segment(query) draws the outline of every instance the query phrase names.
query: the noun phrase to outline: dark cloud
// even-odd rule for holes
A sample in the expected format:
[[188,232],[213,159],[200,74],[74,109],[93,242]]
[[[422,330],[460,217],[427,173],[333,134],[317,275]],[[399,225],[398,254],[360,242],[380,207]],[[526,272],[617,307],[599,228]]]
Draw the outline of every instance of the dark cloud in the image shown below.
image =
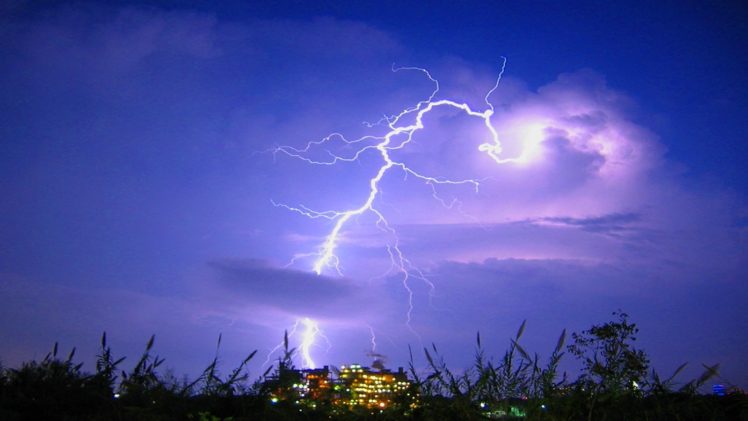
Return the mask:
[[258,260],[223,260],[210,262],[209,266],[217,272],[217,285],[220,289],[217,299],[244,305],[252,304],[276,309],[291,315],[335,318],[345,313],[350,317],[357,317],[367,312],[369,291],[361,286],[359,281],[346,278],[317,275],[313,272],[273,267],[269,263]]
[[152,9],[126,7],[115,11],[91,5],[85,8],[62,7],[40,19],[14,22],[6,35],[12,41],[9,46],[22,61],[10,63],[23,66],[27,71],[44,72],[54,77],[52,86],[64,81],[71,88],[71,83],[83,85],[93,89],[100,95],[117,86],[124,87],[124,77],[133,75],[145,65],[152,66],[159,61],[184,62],[180,57],[203,59],[215,57],[220,53],[217,43],[220,32],[215,18],[211,15],[188,12],[164,12]]
[[[247,324],[232,323],[232,315],[224,313],[220,307],[204,301],[203,297],[165,297],[112,287],[103,282],[92,288],[37,281],[0,274],[0,294],[3,298],[0,314],[5,326],[0,330],[0,341],[3,345],[1,358],[4,365],[14,366],[34,358],[42,358],[55,342],[59,342],[61,349],[66,350],[77,347],[76,358],[85,363],[83,369],[89,372],[94,370],[95,355],[100,351],[98,340],[103,332],[107,333],[109,342],[118,356],[127,356],[122,368],[130,367],[137,361],[134,357],[142,352],[146,342],[151,335],[156,335],[155,352],[166,357],[166,365],[194,375],[215,349],[213,345],[219,332],[224,332],[230,339],[223,351],[232,356],[245,352],[237,344],[248,346],[239,339],[246,334]],[[221,315],[220,321],[210,318]],[[182,332],[190,332],[187,338]]]
[[249,26],[247,33],[249,42],[270,46],[274,49],[281,47],[293,50],[296,54],[296,58],[312,56],[325,59],[343,54],[361,60],[368,59],[384,53],[395,53],[402,52],[403,48],[399,41],[387,32],[362,22],[336,19],[329,17],[319,17],[309,20],[260,20]]
[[631,257],[631,248],[644,247],[648,242],[642,235],[648,231],[635,221],[640,217],[635,214],[611,214],[589,218],[556,217],[527,219],[499,224],[469,224],[409,225],[398,227],[404,247],[418,259],[429,261],[450,260],[465,262],[479,262],[492,257],[504,257],[554,259],[574,259],[594,261]]
[[[337,364],[369,345],[369,325],[381,336],[380,346],[407,359],[407,345],[421,340],[440,343],[461,363],[469,356],[475,329],[492,333],[498,350],[523,319],[553,342],[562,328],[584,329],[622,307],[660,338],[651,342],[661,361],[685,353],[695,362],[732,361],[733,373],[745,366],[735,358],[746,345],[734,332],[746,331],[742,307],[747,269],[744,197],[676,168],[664,145],[695,149],[691,164],[698,167],[737,144],[658,136],[644,127],[632,98],[612,87],[623,83],[590,71],[555,67],[533,80],[521,58],[510,55],[504,80],[491,97],[497,107],[492,119],[507,157],[523,157],[520,162],[498,165],[477,147],[489,136],[482,121],[446,109],[429,116],[409,147],[391,154],[426,175],[481,179],[479,192],[470,186],[432,186],[399,170],[385,176],[376,204],[396,232],[378,229],[376,214],[349,220],[337,249],[345,277],[327,271],[322,277],[308,271],[311,256],[286,269],[269,263],[316,251],[333,225],[325,218],[311,220],[271,205],[270,200],[322,210],[359,207],[380,161],[374,150],[358,163],[327,168],[258,153],[280,143],[301,147],[337,130],[352,139],[361,134],[382,134],[387,124],[369,127],[360,123],[398,112],[426,98],[434,87],[421,72],[391,72],[390,64],[425,65],[442,84],[441,96],[468,101],[478,111],[497,76],[495,50],[483,50],[486,66],[409,49],[397,35],[369,23],[334,17],[263,18],[154,7],[123,7],[77,3],[21,13],[22,1],[3,9],[0,70],[2,125],[0,232],[0,266],[15,278],[0,279],[3,358],[9,348],[18,356],[43,348],[58,335],[78,344],[91,343],[103,329],[138,340],[126,353],[133,356],[151,332],[171,344],[165,355],[196,368],[178,347],[210,356],[218,331],[248,347],[272,347],[299,317],[315,317],[336,346],[326,360]],[[407,280],[392,264],[386,246],[397,242],[412,266],[420,268],[437,289],[415,275]],[[337,140],[333,151],[350,155],[354,146]],[[545,65],[569,66],[567,59],[555,60],[542,53]],[[478,41],[455,31],[453,38],[468,46]],[[632,66],[640,76],[650,86],[649,69]],[[420,338],[404,324],[412,301],[412,326]],[[418,21],[401,22],[421,35]],[[682,118],[684,134],[697,123]],[[322,148],[315,157],[330,157]]]
[[[431,309],[425,302],[421,308],[431,322],[425,328],[437,343],[453,340],[460,326],[471,326],[472,331],[459,336],[466,349],[475,330],[492,333],[488,338],[491,347],[501,348],[522,320],[528,319],[528,330],[524,340],[528,348],[544,353],[549,351],[561,328],[577,331],[588,327],[591,321],[608,319],[612,311],[619,309],[627,311],[642,329],[641,346],[649,352],[655,366],[661,367],[670,363],[674,354],[689,359],[692,366],[683,378],[687,379],[699,374],[699,363],[727,362],[733,366],[728,375],[732,382],[745,377],[733,369],[743,365],[727,350],[733,347],[746,347],[748,338],[732,336],[726,332],[742,332],[748,324],[748,319],[739,304],[744,297],[741,284],[725,281],[703,282],[698,273],[684,274],[678,279],[671,278],[669,274],[626,261],[594,264],[582,261],[554,259],[488,259],[482,262],[468,263],[445,262],[431,272],[436,291]],[[720,314],[721,323],[716,327],[707,322],[714,314]],[[506,337],[496,337],[495,332],[505,332]],[[662,341],[661,337],[672,337],[672,341]],[[453,319],[456,314],[460,315],[460,321]]]
[[538,223],[542,224],[544,222],[580,229],[586,231],[608,235],[618,236],[636,229],[636,223],[641,221],[641,215],[636,213],[616,213],[595,217],[583,218],[561,217],[555,217],[539,218],[527,222]]

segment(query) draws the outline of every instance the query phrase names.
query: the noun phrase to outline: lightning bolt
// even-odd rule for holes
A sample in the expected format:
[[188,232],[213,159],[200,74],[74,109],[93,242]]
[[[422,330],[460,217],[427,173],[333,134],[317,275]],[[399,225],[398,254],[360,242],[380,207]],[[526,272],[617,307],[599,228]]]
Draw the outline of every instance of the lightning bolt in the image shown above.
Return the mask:
[[[273,355],[284,346],[284,341],[282,341],[275,346],[275,347],[271,349],[267,355],[266,359],[262,366],[263,367],[267,366],[270,362]],[[296,333],[300,320],[298,318],[288,331],[288,337],[293,337]]]
[[[424,128],[423,117],[435,109],[443,107],[456,109],[482,121],[488,136],[487,141],[478,145],[478,151],[484,153],[498,164],[525,161],[524,151],[519,157],[502,158],[502,146],[491,120],[495,110],[489,99],[499,85],[506,66],[506,58],[502,57],[502,61],[496,82],[483,98],[486,106],[482,111],[472,109],[467,103],[444,99],[435,99],[440,89],[438,81],[425,69],[417,67],[393,67],[393,72],[404,71],[417,71],[423,73],[435,87],[429,97],[395,115],[387,116],[374,123],[364,123],[368,128],[385,124],[389,131],[383,136],[367,135],[350,141],[341,133],[333,133],[322,139],[309,142],[302,148],[279,146],[272,150],[275,157],[279,153],[312,165],[330,166],[358,161],[365,153],[377,154],[381,159],[381,165],[368,181],[368,194],[363,202],[351,209],[317,211],[303,205],[291,206],[270,200],[273,205],[312,219],[325,219],[335,222],[316,252],[295,255],[292,264],[299,258],[311,257],[315,259],[311,269],[320,276],[326,268],[342,275],[340,260],[335,253],[340,244],[343,230],[353,218],[369,213],[376,217],[375,226],[393,238],[387,245],[387,252],[392,263],[391,270],[396,270],[402,275],[402,283],[408,294],[408,310],[405,323],[410,327],[413,304],[413,292],[409,283],[412,277],[428,284],[431,298],[434,290],[434,284],[407,259],[401,249],[396,231],[391,227],[383,213],[374,205],[380,193],[380,182],[391,170],[398,170],[423,182],[431,188],[433,197],[443,206],[449,208],[462,206],[457,200],[448,203],[437,195],[437,185],[466,185],[478,192],[482,179],[452,179],[424,174],[403,162],[393,159],[390,152],[405,149],[412,140],[415,133]],[[348,147],[353,147],[353,152],[347,155],[338,155],[325,147],[332,142],[341,142]],[[312,159],[308,154],[317,148],[324,148],[329,158],[325,159]],[[408,125],[405,120],[413,121]]]
[[310,351],[311,348],[314,344],[317,336],[320,332],[318,324],[310,318],[303,318],[302,323],[305,329],[302,334],[302,339],[300,347],[301,355],[303,359],[303,363],[306,368],[315,369],[316,365],[311,356]]
[[369,331],[370,333],[371,351],[372,353],[376,352],[377,343],[376,342],[376,335],[374,330],[372,326],[368,326]]
[[[300,327],[303,327],[303,330],[300,334],[300,340],[299,351],[302,361],[302,366],[306,368],[316,368],[316,365],[311,356],[311,349],[317,341],[317,337],[321,337],[327,344],[327,353],[332,346],[329,340],[319,327],[319,323],[309,317],[305,317],[296,320],[288,331],[288,337],[295,337]],[[285,345],[282,341],[268,353],[265,361],[262,366],[267,366],[275,353]]]

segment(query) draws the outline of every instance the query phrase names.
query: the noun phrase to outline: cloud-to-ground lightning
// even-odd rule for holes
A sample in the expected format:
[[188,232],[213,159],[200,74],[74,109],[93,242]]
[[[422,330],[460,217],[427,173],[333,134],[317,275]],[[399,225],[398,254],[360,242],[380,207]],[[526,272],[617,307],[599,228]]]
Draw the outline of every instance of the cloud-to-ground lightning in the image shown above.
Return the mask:
[[[498,164],[521,162],[527,159],[524,153],[516,157],[502,157],[502,147],[498,134],[491,121],[495,109],[489,99],[498,87],[507,64],[504,57],[496,82],[484,97],[486,108],[481,111],[474,110],[467,103],[444,99],[436,99],[440,89],[439,83],[426,69],[415,67],[392,68],[394,72],[407,70],[422,72],[435,86],[428,98],[394,115],[385,117],[377,123],[365,125],[371,127],[385,123],[389,131],[383,136],[365,136],[352,140],[339,133],[333,133],[322,139],[309,142],[302,148],[279,146],[272,151],[315,165],[333,165],[358,161],[365,153],[377,153],[381,159],[381,165],[368,181],[368,193],[365,200],[356,207],[345,210],[331,210],[321,211],[313,210],[304,205],[293,206],[272,202],[274,206],[284,208],[312,219],[323,218],[335,222],[318,249],[312,253],[295,255],[294,259],[302,257],[315,257],[312,270],[319,275],[328,268],[342,275],[340,261],[335,252],[340,243],[343,229],[354,218],[370,212],[376,217],[376,227],[391,235],[393,239],[386,246],[393,267],[402,274],[402,282],[409,295],[409,309],[406,322],[409,327],[413,305],[413,294],[408,282],[411,277],[425,281],[433,292],[433,284],[405,256],[401,250],[397,234],[388,222],[385,216],[376,206],[376,200],[380,193],[380,183],[387,173],[394,169],[398,169],[410,176],[422,181],[432,189],[432,195],[445,207],[454,206],[454,202],[448,203],[437,196],[436,185],[466,185],[478,192],[482,179],[452,179],[440,176],[426,175],[404,162],[393,159],[390,152],[404,149],[410,144],[415,133],[424,128],[423,117],[433,110],[442,107],[457,109],[469,116],[482,120],[488,136],[487,140],[478,146],[478,150],[487,155]],[[330,159],[322,160],[309,158],[312,149],[321,148],[334,141],[339,141],[349,146],[359,146],[351,154],[344,156],[325,149]],[[412,118],[412,123],[408,124],[403,121]]]
[[[288,331],[288,337],[295,337],[300,327],[304,327],[300,334],[300,342],[298,348],[298,354],[301,358],[301,365],[305,368],[316,368],[316,365],[311,355],[311,349],[317,341],[317,337],[321,337],[328,345],[328,352],[331,345],[329,339],[324,334],[320,328],[318,322],[308,317],[304,317],[296,320]],[[267,356],[263,366],[267,366],[270,362],[272,355],[284,346],[284,342],[281,342],[270,351]]]
[[310,318],[305,318],[301,321],[304,327],[304,331],[302,333],[302,341],[300,345],[300,352],[303,359],[303,365],[307,368],[314,369],[316,365],[311,356],[310,351],[311,348],[314,344],[317,336],[320,332],[318,324]]
[[370,333],[371,352],[376,352],[377,345],[376,340],[376,335],[374,330],[372,326],[368,326]]

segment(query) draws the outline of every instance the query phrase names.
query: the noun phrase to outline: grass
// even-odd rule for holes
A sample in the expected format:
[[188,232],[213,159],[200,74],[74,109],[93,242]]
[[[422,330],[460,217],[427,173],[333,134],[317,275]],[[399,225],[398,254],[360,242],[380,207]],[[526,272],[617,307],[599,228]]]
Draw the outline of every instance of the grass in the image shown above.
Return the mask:
[[[0,368],[0,420],[178,420],[385,419],[407,418],[429,420],[460,419],[617,420],[748,420],[748,399],[744,393],[733,393],[722,397],[698,394],[699,389],[718,373],[718,365],[706,366],[702,375],[676,388],[676,379],[685,363],[667,378],[648,368],[646,353],[634,347],[636,327],[624,313],[616,312],[617,319],[572,335],[573,344],[566,345],[567,335],[563,330],[547,359],[524,349],[520,342],[526,326],[523,322],[503,353],[493,357],[483,346],[480,333],[476,337],[473,366],[458,371],[449,368],[435,345],[422,349],[428,367],[424,370],[417,369],[411,349],[409,370],[414,392],[418,394],[418,407],[414,409],[405,401],[386,410],[373,413],[364,409],[337,408],[324,401],[315,408],[297,405],[292,401],[271,403],[271,379],[283,378],[283,372],[293,369],[294,349],[289,349],[287,334],[283,356],[261,376],[252,380],[246,367],[257,353],[252,351],[228,375],[220,376],[218,353],[221,341],[220,334],[215,357],[196,379],[179,381],[168,372],[160,371],[165,360],[153,353],[155,337],[151,335],[142,354],[132,369],[125,371],[118,368],[125,359],[115,357],[103,333],[94,373],[83,372],[81,363],[74,362],[75,348],[66,356],[59,356],[57,343],[42,361],[27,361],[17,368]],[[585,368],[573,382],[559,372],[559,364],[568,353],[582,362]]]

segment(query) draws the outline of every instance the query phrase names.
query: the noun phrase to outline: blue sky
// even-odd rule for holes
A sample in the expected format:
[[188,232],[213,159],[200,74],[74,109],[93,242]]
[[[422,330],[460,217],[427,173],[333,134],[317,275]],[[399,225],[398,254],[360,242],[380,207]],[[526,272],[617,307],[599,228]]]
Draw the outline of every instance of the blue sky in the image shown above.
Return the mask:
[[[642,329],[640,341],[657,369],[666,372],[689,360],[693,377],[702,363],[722,363],[723,381],[745,386],[748,319],[741,306],[746,300],[746,147],[745,14],[737,3],[717,6],[678,2],[604,4],[596,2],[434,2],[428,8],[389,2],[277,2],[261,5],[233,2],[87,2],[35,4],[20,1],[2,8],[0,163],[0,290],[3,296],[0,360],[7,365],[43,355],[55,340],[92,356],[101,330],[126,355],[135,356],[151,333],[174,371],[192,373],[210,359],[220,331],[227,363],[256,348],[265,357],[297,320],[313,318],[328,339],[311,348],[316,364],[366,361],[373,330],[378,348],[394,366],[405,362],[408,346],[436,343],[456,367],[468,365],[477,329],[499,355],[518,325],[528,319],[527,347],[542,354],[551,349],[561,329],[579,331],[623,308]],[[383,177],[371,209],[344,223],[334,249],[340,271],[328,264],[318,276],[313,270],[339,218],[309,218],[290,209],[343,212],[360,207],[368,197],[371,179],[384,162],[373,146],[397,123],[391,117],[427,99],[436,87],[421,70],[392,71],[393,65],[426,68],[440,86],[433,100],[450,99],[480,113],[494,106],[490,121],[507,162],[496,162],[478,146],[493,141],[481,118],[444,106],[424,115],[424,127],[390,155],[398,164]],[[348,157],[367,145],[358,162],[314,166],[335,156]],[[472,184],[439,184],[444,179],[481,181],[477,192]],[[500,84],[485,102],[501,71]]]

